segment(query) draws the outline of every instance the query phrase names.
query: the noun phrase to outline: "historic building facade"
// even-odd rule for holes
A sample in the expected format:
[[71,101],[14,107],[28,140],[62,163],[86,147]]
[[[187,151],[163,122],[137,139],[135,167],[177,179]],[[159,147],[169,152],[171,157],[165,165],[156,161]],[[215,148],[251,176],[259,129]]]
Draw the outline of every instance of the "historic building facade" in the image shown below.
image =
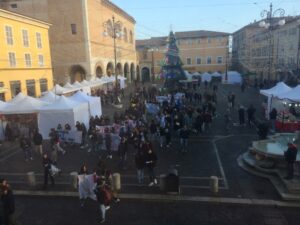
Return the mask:
[[0,9],[0,90],[0,99],[4,101],[9,100],[20,92],[26,95],[37,97],[42,93],[52,88],[53,84],[52,68],[48,32],[50,24],[38,20]]
[[[179,49],[181,59],[183,63],[183,68],[191,73],[198,72],[225,72],[226,66],[226,62],[228,62],[229,44],[229,38],[230,34],[228,33],[201,30],[197,31],[176,32],[175,36],[177,40],[177,45]],[[146,76],[148,72],[152,74],[159,74],[164,58],[164,54],[166,50],[167,37],[152,37],[154,38],[143,40],[137,40],[136,44],[137,48],[142,76]]]
[[279,20],[284,18],[274,18],[274,25],[272,30],[260,27],[259,25],[260,21],[250,24],[233,33],[232,62],[233,68],[245,74],[254,74],[259,79],[284,80],[299,73],[299,61],[300,39],[300,17],[285,17],[285,24],[281,26],[277,25]]
[[[70,81],[89,79],[106,75],[111,75],[115,73],[115,67],[118,74],[124,75],[130,80],[138,79],[138,68],[135,44],[135,19],[129,15],[113,3],[107,0],[17,0],[10,0],[0,1],[0,7],[39,19],[46,21],[52,24],[50,32],[50,43],[52,56],[53,70],[54,77],[57,83],[63,83]],[[116,54],[117,62],[115,66],[114,51],[114,39],[110,35],[116,27]],[[113,22],[113,16],[115,20],[115,25]]]

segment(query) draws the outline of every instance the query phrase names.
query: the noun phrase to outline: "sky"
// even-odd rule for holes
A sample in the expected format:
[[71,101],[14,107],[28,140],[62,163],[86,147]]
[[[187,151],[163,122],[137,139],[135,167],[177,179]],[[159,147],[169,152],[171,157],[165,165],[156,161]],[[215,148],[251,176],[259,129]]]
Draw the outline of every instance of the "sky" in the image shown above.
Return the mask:
[[[136,39],[146,39],[157,36],[167,36],[170,30],[176,31],[205,30],[227,32],[231,33],[256,20],[262,19],[261,14],[262,10],[269,10],[269,8],[271,1],[265,0],[194,0],[110,0],[135,18],[136,22]],[[273,0],[273,10],[280,8],[285,9],[285,15],[295,16],[296,15],[300,15],[300,0]]]

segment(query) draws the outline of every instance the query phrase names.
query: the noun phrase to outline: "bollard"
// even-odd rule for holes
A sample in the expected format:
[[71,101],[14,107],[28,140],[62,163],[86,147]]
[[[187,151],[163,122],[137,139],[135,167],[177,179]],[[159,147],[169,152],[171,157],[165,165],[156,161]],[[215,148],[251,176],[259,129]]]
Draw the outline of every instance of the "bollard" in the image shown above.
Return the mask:
[[71,172],[70,175],[70,183],[72,188],[77,189],[78,179],[78,173],[76,172]]
[[118,173],[114,173],[112,176],[112,180],[113,190],[117,191],[121,190],[121,175]]
[[210,179],[210,187],[212,192],[216,194],[217,193],[218,193],[219,188],[218,181],[218,177],[216,176],[211,176]]
[[29,172],[27,173],[28,183],[30,187],[35,187],[36,185],[36,180],[35,173],[33,172]]
[[161,174],[159,178],[160,191],[166,192],[166,174]]

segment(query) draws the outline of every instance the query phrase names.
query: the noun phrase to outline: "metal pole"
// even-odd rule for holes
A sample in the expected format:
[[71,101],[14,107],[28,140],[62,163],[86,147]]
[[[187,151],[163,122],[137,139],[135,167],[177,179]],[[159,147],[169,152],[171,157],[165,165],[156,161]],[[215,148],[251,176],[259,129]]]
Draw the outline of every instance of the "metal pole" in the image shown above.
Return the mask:
[[117,60],[116,43],[116,29],[115,22],[115,18],[114,16],[112,17],[113,23],[113,34],[112,34],[114,45],[114,60],[115,68],[114,66],[115,80],[115,104],[118,104],[119,103],[118,96],[118,87],[117,70]]
[[300,25],[299,23],[298,30],[299,30],[298,37],[298,44],[297,59],[297,74],[300,78],[300,64],[299,66],[300,62]]
[[152,49],[152,82],[154,82],[154,49]]

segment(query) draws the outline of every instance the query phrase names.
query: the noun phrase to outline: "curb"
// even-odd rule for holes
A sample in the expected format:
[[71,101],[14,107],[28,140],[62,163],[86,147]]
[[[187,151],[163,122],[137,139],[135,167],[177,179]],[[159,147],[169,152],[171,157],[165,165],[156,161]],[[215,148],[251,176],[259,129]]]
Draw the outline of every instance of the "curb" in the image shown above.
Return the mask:
[[[235,198],[217,197],[208,197],[186,196],[159,195],[155,194],[119,194],[118,196],[123,199],[134,200],[158,201],[171,202],[177,201],[178,202],[192,202],[205,203],[226,204],[230,204],[250,206],[268,206],[279,207],[300,208],[300,202],[298,203],[294,202],[294,203],[289,202],[260,199]],[[13,194],[20,196],[26,196],[49,197],[78,197],[78,192],[65,192],[43,191],[33,191],[19,190],[15,190]]]

